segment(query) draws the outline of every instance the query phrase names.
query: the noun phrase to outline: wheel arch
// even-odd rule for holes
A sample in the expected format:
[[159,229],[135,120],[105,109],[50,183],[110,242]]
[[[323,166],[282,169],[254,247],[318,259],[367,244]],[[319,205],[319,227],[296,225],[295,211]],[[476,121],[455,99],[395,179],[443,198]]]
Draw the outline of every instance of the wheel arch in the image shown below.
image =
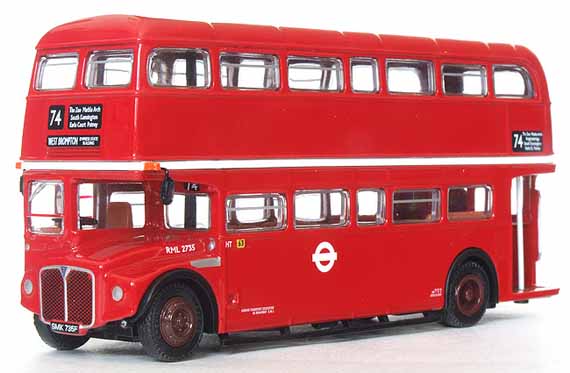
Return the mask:
[[498,279],[495,265],[489,255],[482,249],[475,247],[471,247],[466,249],[456,256],[449,269],[447,274],[445,286],[445,307],[449,306],[448,303],[447,291],[450,285],[451,275],[456,268],[469,261],[473,261],[481,265],[488,275],[490,283],[490,290],[489,301],[487,307],[492,309],[498,303],[499,295]]
[[185,269],[176,269],[162,274],[153,281],[146,291],[139,305],[137,313],[129,320],[135,324],[140,318],[144,316],[150,307],[154,295],[163,287],[174,282],[182,282],[188,285],[194,292],[203,308],[204,318],[204,333],[218,333],[218,304],[214,293],[208,282],[199,274],[191,270]]

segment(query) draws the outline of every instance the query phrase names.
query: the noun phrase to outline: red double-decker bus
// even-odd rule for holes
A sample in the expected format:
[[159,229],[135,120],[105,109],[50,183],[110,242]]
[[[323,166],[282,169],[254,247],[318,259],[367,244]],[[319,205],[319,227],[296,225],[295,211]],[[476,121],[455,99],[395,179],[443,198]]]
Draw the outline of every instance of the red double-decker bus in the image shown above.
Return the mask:
[[25,272],[22,282],[22,305],[33,312],[38,335],[50,346],[63,350],[78,348],[91,337],[141,342],[147,354],[167,362],[188,357],[204,333],[225,334],[306,324],[322,327],[359,319],[386,321],[388,315],[426,312],[452,327],[472,326],[496,303],[556,295],[559,289],[538,287],[535,268],[539,258],[537,175],[554,171],[548,90],[541,64],[527,48],[512,45],[257,26],[205,23],[105,15],[55,27],[40,40],[27,103],[20,168],[25,210]]

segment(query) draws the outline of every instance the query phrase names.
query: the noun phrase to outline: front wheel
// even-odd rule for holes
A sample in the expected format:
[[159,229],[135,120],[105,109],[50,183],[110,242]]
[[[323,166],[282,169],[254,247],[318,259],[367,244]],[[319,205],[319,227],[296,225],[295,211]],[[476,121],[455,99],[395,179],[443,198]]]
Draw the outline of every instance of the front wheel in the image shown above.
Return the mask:
[[463,264],[452,273],[447,292],[446,306],[443,313],[442,321],[445,325],[453,327],[468,327],[477,323],[485,313],[489,298],[489,280],[486,272],[482,266],[475,262],[468,262]]
[[158,360],[171,362],[182,360],[190,356],[194,348],[198,345],[203,333],[204,324],[202,307],[192,289],[182,283],[177,282],[166,286],[160,290],[154,298],[149,310],[139,324],[138,329],[141,342],[146,353]]
[[87,336],[76,336],[61,334],[56,333],[51,330],[50,326],[41,321],[38,315],[34,315],[34,324],[37,331],[40,337],[44,343],[51,347],[55,349],[64,351],[69,350],[73,350],[78,348],[85,344],[90,338]]

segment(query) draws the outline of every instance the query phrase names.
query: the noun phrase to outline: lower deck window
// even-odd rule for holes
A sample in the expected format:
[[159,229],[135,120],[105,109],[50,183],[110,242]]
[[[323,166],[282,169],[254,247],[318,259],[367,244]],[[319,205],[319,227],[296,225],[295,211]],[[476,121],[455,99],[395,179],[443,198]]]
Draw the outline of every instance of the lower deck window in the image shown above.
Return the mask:
[[175,193],[173,197],[173,202],[165,207],[166,226],[174,229],[205,230],[210,229],[210,197],[206,194],[184,193]]
[[78,224],[80,230],[99,229],[140,228],[144,226],[145,222],[145,195],[142,183],[83,183],[78,185]]
[[276,230],[285,228],[286,222],[286,212],[285,197],[281,194],[272,193],[270,194],[257,194],[235,195],[229,196],[226,201],[226,228],[228,232],[237,231],[253,231]]
[[492,189],[488,186],[460,186],[456,187],[450,187],[448,191],[448,220],[463,220],[486,219],[491,217],[492,209]]
[[393,195],[393,219],[394,223],[422,223],[438,221],[440,218],[440,193],[439,189],[427,189],[425,190],[403,190],[395,191]]
[[316,191],[299,191],[295,193],[295,228],[311,228],[341,226],[347,225],[349,221],[348,216],[348,192],[344,190],[320,190]]
[[385,220],[385,192],[381,189],[361,189],[357,191],[357,221],[358,225],[377,225],[384,224]]

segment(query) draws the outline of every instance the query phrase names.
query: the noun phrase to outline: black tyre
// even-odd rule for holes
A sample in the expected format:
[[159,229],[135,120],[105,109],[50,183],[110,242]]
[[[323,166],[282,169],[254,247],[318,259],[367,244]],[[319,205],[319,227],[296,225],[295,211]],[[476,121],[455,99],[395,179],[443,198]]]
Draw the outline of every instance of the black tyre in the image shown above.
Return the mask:
[[450,285],[447,290],[446,307],[443,312],[442,321],[445,325],[453,327],[468,327],[477,323],[482,317],[486,310],[489,298],[489,279],[487,274],[483,267],[477,263],[473,262],[466,262],[459,267],[451,274]]
[[38,315],[34,315],[34,324],[37,331],[40,337],[44,343],[53,348],[59,350],[73,350],[78,348],[85,344],[91,337],[85,336],[76,336],[61,334],[56,333],[52,332],[50,326],[46,324],[41,321]]
[[199,343],[203,333],[204,324],[203,311],[198,299],[190,287],[182,283],[177,282],[165,286],[156,294],[148,311],[139,323],[138,328],[140,340],[146,353],[157,360],[169,362],[178,361],[188,358]]

